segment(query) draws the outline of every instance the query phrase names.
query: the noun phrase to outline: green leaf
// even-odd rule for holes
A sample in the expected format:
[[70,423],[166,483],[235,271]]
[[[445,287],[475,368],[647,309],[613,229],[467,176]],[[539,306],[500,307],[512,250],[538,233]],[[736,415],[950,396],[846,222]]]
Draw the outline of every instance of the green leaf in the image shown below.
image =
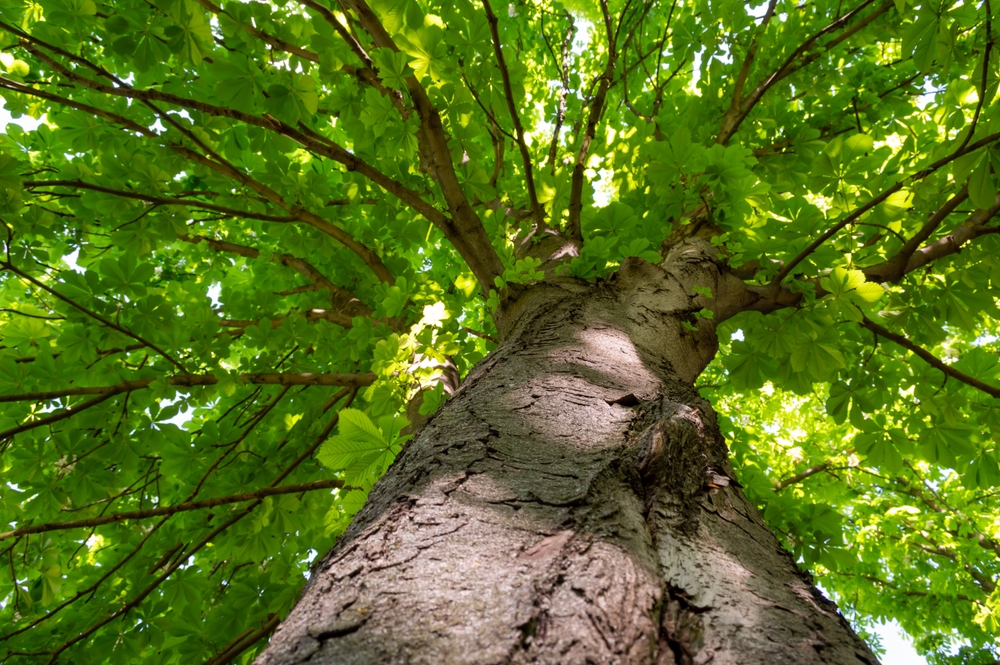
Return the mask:
[[405,53],[383,48],[372,51],[372,58],[378,68],[379,74],[386,86],[391,89],[404,89],[406,85],[406,78],[413,74],[408,65],[408,59]]
[[969,184],[968,191],[970,200],[976,208],[983,209],[989,208],[994,204],[997,191],[993,178],[990,173],[990,164],[988,155],[984,155],[978,166],[974,169],[969,177]]

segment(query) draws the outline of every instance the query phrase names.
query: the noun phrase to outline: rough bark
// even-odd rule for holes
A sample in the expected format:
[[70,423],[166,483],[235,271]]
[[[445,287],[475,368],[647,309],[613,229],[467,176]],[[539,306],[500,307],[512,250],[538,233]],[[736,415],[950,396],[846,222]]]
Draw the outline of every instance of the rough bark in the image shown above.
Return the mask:
[[[591,285],[568,280],[535,287],[503,311],[503,344],[470,373],[463,385],[419,433],[372,492],[368,503],[332,551],[317,565],[302,598],[257,661],[260,665],[412,663],[596,663],[871,664],[877,659],[783,549],[738,488],[712,408],[691,386],[717,349],[713,322],[692,315],[707,304],[721,320],[739,305],[741,287],[710,260],[712,249],[693,241],[674,251],[660,267],[629,259],[612,279]],[[715,300],[693,293],[694,285],[711,287]]]

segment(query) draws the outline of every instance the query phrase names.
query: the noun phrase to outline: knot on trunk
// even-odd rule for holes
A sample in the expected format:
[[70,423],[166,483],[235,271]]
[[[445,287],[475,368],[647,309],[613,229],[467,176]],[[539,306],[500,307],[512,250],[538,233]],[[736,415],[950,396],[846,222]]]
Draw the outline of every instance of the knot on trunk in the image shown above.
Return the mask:
[[740,487],[726,459],[724,445],[711,411],[707,409],[703,411],[697,404],[684,404],[663,399],[644,419],[645,425],[636,429],[634,459],[647,499],[647,507],[664,502],[675,506],[687,522],[696,516],[701,497],[730,486]]

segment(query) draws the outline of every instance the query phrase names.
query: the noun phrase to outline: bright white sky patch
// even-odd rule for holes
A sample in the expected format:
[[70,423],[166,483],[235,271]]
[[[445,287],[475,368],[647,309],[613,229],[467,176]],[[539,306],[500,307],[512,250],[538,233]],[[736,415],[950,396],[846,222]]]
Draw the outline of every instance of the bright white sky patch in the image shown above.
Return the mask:
[[11,123],[17,124],[27,131],[31,131],[35,129],[42,123],[42,119],[35,119],[29,116],[23,115],[17,119],[13,119],[10,113],[6,108],[1,98],[0,101],[0,133],[6,133],[5,127]]
[[895,621],[883,624],[874,630],[880,637],[885,653],[882,662],[888,665],[927,665],[927,660],[917,654],[912,645],[912,641]]

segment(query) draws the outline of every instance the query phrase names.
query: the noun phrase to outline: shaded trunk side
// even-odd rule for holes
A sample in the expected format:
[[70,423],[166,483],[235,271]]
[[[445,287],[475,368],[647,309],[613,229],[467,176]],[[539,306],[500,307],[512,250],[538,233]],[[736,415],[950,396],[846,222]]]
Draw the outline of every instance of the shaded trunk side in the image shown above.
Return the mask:
[[701,305],[689,287],[709,286],[723,308],[728,280],[697,246],[670,255],[662,268],[630,259],[613,279],[593,286],[570,282],[536,288],[506,312],[505,343],[481,363],[416,437],[377,486],[346,534],[317,567],[300,601],[257,661],[260,665],[395,663],[763,663],[876,663],[876,659],[827,600],[806,580],[735,484],[712,408],[690,385],[717,350],[711,322],[702,321],[694,333],[682,326]]

